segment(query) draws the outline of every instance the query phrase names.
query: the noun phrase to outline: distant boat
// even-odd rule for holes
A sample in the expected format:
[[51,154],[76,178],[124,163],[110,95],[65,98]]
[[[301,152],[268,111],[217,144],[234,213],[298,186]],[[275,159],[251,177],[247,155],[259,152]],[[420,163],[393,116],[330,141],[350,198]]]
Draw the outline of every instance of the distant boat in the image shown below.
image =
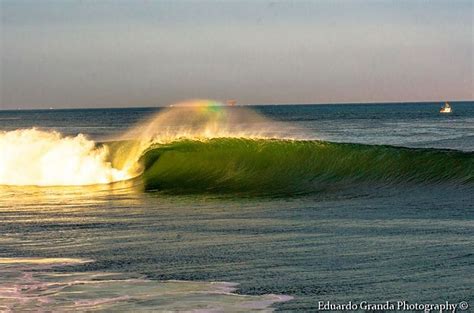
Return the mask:
[[445,105],[441,108],[439,112],[442,113],[451,113],[452,111],[452,109],[449,103],[447,102],[445,102]]
[[226,105],[231,106],[235,106],[235,105],[237,101],[233,99],[228,100],[226,101]]

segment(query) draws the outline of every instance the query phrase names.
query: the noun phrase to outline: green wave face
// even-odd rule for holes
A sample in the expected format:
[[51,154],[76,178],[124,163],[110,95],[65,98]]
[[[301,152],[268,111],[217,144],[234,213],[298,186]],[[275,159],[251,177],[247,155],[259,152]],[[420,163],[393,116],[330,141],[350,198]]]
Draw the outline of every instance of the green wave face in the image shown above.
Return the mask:
[[154,145],[145,152],[141,159],[144,165],[142,179],[146,189],[177,193],[220,192],[237,192],[263,194],[284,194],[305,193],[331,189],[337,189],[347,185],[360,184],[433,183],[472,184],[474,174],[474,154],[456,151],[427,149],[414,149],[385,146],[334,143],[319,141],[305,141],[256,139],[218,138],[204,141],[184,140],[162,145]]

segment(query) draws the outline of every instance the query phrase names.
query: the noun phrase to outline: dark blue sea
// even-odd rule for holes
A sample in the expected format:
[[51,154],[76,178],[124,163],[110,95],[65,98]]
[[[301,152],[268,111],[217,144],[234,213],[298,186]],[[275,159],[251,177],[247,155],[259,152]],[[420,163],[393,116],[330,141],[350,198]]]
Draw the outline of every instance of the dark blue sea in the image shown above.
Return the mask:
[[[438,113],[442,103],[347,104],[329,105],[273,105],[237,107],[221,107],[210,101],[190,107],[0,111],[0,311],[98,311],[263,312],[267,311],[322,312],[321,303],[357,305],[357,311],[366,311],[360,303],[421,305],[474,303],[474,102],[453,102],[451,114]],[[406,305],[405,311],[418,311]]]

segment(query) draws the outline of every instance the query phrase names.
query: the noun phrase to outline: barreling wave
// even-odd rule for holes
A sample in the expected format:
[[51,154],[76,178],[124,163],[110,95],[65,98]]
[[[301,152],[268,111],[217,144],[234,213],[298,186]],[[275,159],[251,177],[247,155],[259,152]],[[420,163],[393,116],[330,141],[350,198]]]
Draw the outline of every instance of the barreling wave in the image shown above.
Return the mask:
[[474,180],[474,153],[450,150],[416,149],[388,146],[339,143],[311,140],[241,138],[178,139],[163,143],[149,143],[145,148],[143,142],[131,141],[120,141],[98,144],[81,137],[62,137],[57,133],[49,133],[36,130],[24,130],[1,135],[4,152],[0,158],[0,185],[29,185],[52,186],[107,184],[128,179],[143,186],[147,190],[158,190],[171,193],[236,192],[255,194],[307,193],[315,191],[335,189],[362,184],[371,185],[387,185],[403,183],[426,184],[447,183],[459,185],[473,184]]
[[121,181],[129,181],[143,185],[146,190],[158,190],[171,193],[238,192],[249,194],[287,194],[308,193],[345,187],[392,185],[401,183],[426,184],[448,183],[458,185],[472,185],[474,172],[474,153],[431,149],[413,149],[389,146],[335,143],[308,139],[298,140],[288,138],[310,138],[293,131],[291,125],[270,121],[247,109],[226,107],[212,101],[196,101],[184,103],[162,111],[145,123],[141,123],[114,141],[99,144],[80,134],[74,137],[66,137],[56,132],[34,129],[24,129],[0,133],[0,185],[19,185],[60,186],[109,184]]
[[321,141],[308,141],[268,139],[222,138],[203,140],[180,140],[165,144],[154,145],[145,151],[141,159],[144,169],[141,178],[147,190],[159,190],[175,193],[222,192],[236,192],[273,194],[288,193],[305,193],[361,184],[378,184],[387,185],[404,183],[425,184],[450,183],[455,184],[471,184],[474,180],[474,153],[463,152],[451,150],[423,149],[415,149],[389,146],[337,143]]

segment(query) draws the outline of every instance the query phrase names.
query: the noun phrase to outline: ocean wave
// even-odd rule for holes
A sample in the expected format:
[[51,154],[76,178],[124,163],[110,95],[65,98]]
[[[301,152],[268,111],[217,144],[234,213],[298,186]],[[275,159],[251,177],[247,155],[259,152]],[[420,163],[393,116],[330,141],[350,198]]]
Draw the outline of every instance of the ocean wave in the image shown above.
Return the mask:
[[367,184],[387,185],[401,183],[425,184],[448,183],[461,185],[470,184],[474,181],[474,153],[450,150],[405,148],[392,146],[353,144],[311,140],[239,138],[178,139],[165,143],[148,143],[146,147],[142,142],[125,140],[99,144],[82,137],[62,137],[58,134],[34,130],[25,130],[0,136],[2,155],[0,159],[0,185],[23,185],[56,186],[108,184],[120,181],[132,181],[143,185],[146,190],[158,190],[171,193],[228,192],[244,192],[250,194],[304,193]]
[[180,140],[167,144],[155,145],[146,150],[141,158],[144,168],[141,178],[147,190],[155,189],[176,192],[206,192],[291,193],[308,192],[362,184],[439,183],[468,184],[473,183],[474,171],[474,153],[463,152],[451,150],[423,149],[416,149],[388,146],[336,143],[321,141],[307,141],[266,139],[216,138],[204,141],[192,140]]
[[307,193],[347,187],[391,185],[403,183],[418,184],[448,183],[458,185],[472,184],[474,177],[474,153],[451,150],[427,149],[417,149],[380,145],[370,145],[351,143],[337,143],[313,139],[314,135],[297,132],[290,125],[269,120],[248,109],[223,106],[213,101],[202,100],[183,103],[162,111],[155,116],[131,129],[118,138],[99,144],[81,134],[68,137],[57,132],[34,129],[24,129],[0,132],[0,185],[68,186],[110,184],[122,181],[131,181],[144,186],[145,190],[158,190],[171,193],[236,192],[251,194],[290,194]]

